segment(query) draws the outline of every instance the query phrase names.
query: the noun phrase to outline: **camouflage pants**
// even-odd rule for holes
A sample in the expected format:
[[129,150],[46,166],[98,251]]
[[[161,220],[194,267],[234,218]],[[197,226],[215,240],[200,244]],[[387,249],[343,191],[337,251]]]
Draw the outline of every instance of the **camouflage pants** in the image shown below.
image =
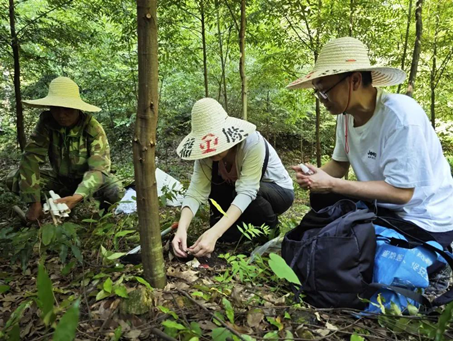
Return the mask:
[[[73,195],[78,186],[83,179],[76,179],[63,177],[59,177],[51,170],[41,169],[40,171],[41,191],[48,193],[51,190],[63,197],[69,196]],[[104,184],[94,193],[93,197],[101,202],[101,208],[106,208],[109,204],[113,204],[121,200],[124,194],[124,190],[122,184],[113,174],[109,174],[108,176],[104,175]],[[20,194],[19,179],[19,171],[16,170],[9,173],[6,179],[6,186],[10,191],[19,195]],[[44,195],[41,199],[44,200]]]

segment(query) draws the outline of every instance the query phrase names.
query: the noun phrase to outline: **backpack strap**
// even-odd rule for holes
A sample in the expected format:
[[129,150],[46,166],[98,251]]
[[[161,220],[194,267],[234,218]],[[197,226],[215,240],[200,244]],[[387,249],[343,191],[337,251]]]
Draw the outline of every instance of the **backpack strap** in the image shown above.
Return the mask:
[[390,290],[413,300],[414,301],[423,305],[426,307],[431,308],[433,304],[424,296],[411,290],[396,286],[391,285],[387,285],[380,283],[371,283],[365,285],[375,290],[385,289]]
[[[431,251],[439,254],[443,257],[453,271],[453,258],[451,254],[437,248],[417,238],[402,230],[390,222],[389,222],[392,218],[386,217],[382,217],[378,217],[378,221],[380,219],[388,224],[391,228],[405,236],[415,241],[416,242],[409,243],[413,246],[422,246]],[[439,306],[444,305],[452,301],[453,301],[453,286],[450,286],[449,290],[440,296],[433,300],[431,304],[433,306]]]
[[262,180],[267,169],[269,158],[269,148],[268,143],[264,137],[263,136],[263,141],[265,145],[265,158],[263,163],[262,172],[260,180]]

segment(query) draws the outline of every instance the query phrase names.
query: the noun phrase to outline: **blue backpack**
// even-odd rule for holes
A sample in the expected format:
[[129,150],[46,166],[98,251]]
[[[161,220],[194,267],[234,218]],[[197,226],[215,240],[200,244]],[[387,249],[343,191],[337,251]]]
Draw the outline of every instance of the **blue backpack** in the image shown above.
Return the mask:
[[[376,299],[379,293],[389,300],[393,299],[386,292],[395,293],[427,307],[442,305],[453,300],[453,288],[430,303],[422,294],[416,292],[418,288],[423,288],[412,272],[402,276],[395,270],[392,279],[381,279],[379,269],[385,269],[386,263],[394,257],[403,263],[400,254],[407,256],[406,262],[414,260],[420,252],[430,262],[425,262],[427,274],[431,271],[428,263],[438,261],[440,255],[453,269],[453,259],[451,255],[432,243],[427,243],[413,236],[414,231],[403,231],[397,227],[397,221],[391,217],[378,217],[373,210],[362,204],[344,198],[333,205],[317,211],[312,210],[305,215],[298,227],[290,231],[285,235],[282,245],[282,256],[299,278],[302,284],[300,288],[294,288],[297,300],[303,291],[304,301],[316,307],[323,308],[339,307],[344,308],[371,309],[366,300]],[[383,231],[374,225],[383,225],[398,233],[398,236],[382,236]],[[386,248],[397,248],[401,250],[391,259],[383,255],[388,255]],[[423,230],[425,237],[431,235]],[[427,275],[423,277],[426,285]]]

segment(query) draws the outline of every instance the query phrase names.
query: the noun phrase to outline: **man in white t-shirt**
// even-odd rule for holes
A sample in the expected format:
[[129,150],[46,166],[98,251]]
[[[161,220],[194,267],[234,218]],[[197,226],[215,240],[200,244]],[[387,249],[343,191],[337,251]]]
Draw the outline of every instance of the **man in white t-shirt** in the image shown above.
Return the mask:
[[[344,196],[356,199],[371,201],[376,200],[380,209],[386,209],[394,213],[404,222],[412,223],[427,231],[445,247],[449,247],[453,240],[453,181],[448,163],[443,154],[440,142],[424,111],[417,102],[408,96],[388,93],[375,87],[395,85],[403,82],[406,76],[402,70],[386,67],[370,66],[367,48],[357,39],[345,37],[330,41],[323,48],[312,72],[290,84],[287,88],[314,88],[314,94],[332,115],[338,115],[337,124],[336,144],[332,158],[329,162],[320,168],[309,165],[313,175],[303,173],[300,167],[295,167],[298,185],[311,191],[311,203],[314,210],[324,207]],[[350,181],[342,179],[347,173],[351,164],[358,181]]]

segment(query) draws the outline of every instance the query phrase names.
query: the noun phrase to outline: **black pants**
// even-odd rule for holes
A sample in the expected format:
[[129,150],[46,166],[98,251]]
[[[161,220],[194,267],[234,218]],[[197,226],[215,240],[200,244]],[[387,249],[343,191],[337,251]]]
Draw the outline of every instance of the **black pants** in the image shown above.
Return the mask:
[[[241,232],[237,229],[237,225],[242,226],[243,223],[259,226],[265,224],[274,229],[278,225],[278,220],[277,216],[285,212],[291,206],[294,199],[294,191],[292,190],[283,188],[274,183],[260,182],[260,188],[255,199],[250,204],[240,217],[224,234],[219,241],[230,242],[237,241],[241,236]],[[226,212],[236,196],[235,185],[224,182],[222,178],[213,174],[211,185],[211,189],[210,198],[216,201],[222,208]],[[210,202],[210,226],[215,225],[223,216]]]
[[[398,221],[398,227],[407,232],[411,235],[425,241],[435,240],[447,250],[451,251],[451,245],[453,241],[453,231],[442,232],[438,233],[427,231],[412,222],[403,219],[394,212],[386,208],[378,207],[377,216],[390,217]],[[316,194],[310,193],[310,206],[316,211],[328,206],[332,205],[336,202],[342,199],[348,199],[356,202],[357,200],[342,195],[329,193],[330,194]],[[385,227],[385,224],[381,224]]]

